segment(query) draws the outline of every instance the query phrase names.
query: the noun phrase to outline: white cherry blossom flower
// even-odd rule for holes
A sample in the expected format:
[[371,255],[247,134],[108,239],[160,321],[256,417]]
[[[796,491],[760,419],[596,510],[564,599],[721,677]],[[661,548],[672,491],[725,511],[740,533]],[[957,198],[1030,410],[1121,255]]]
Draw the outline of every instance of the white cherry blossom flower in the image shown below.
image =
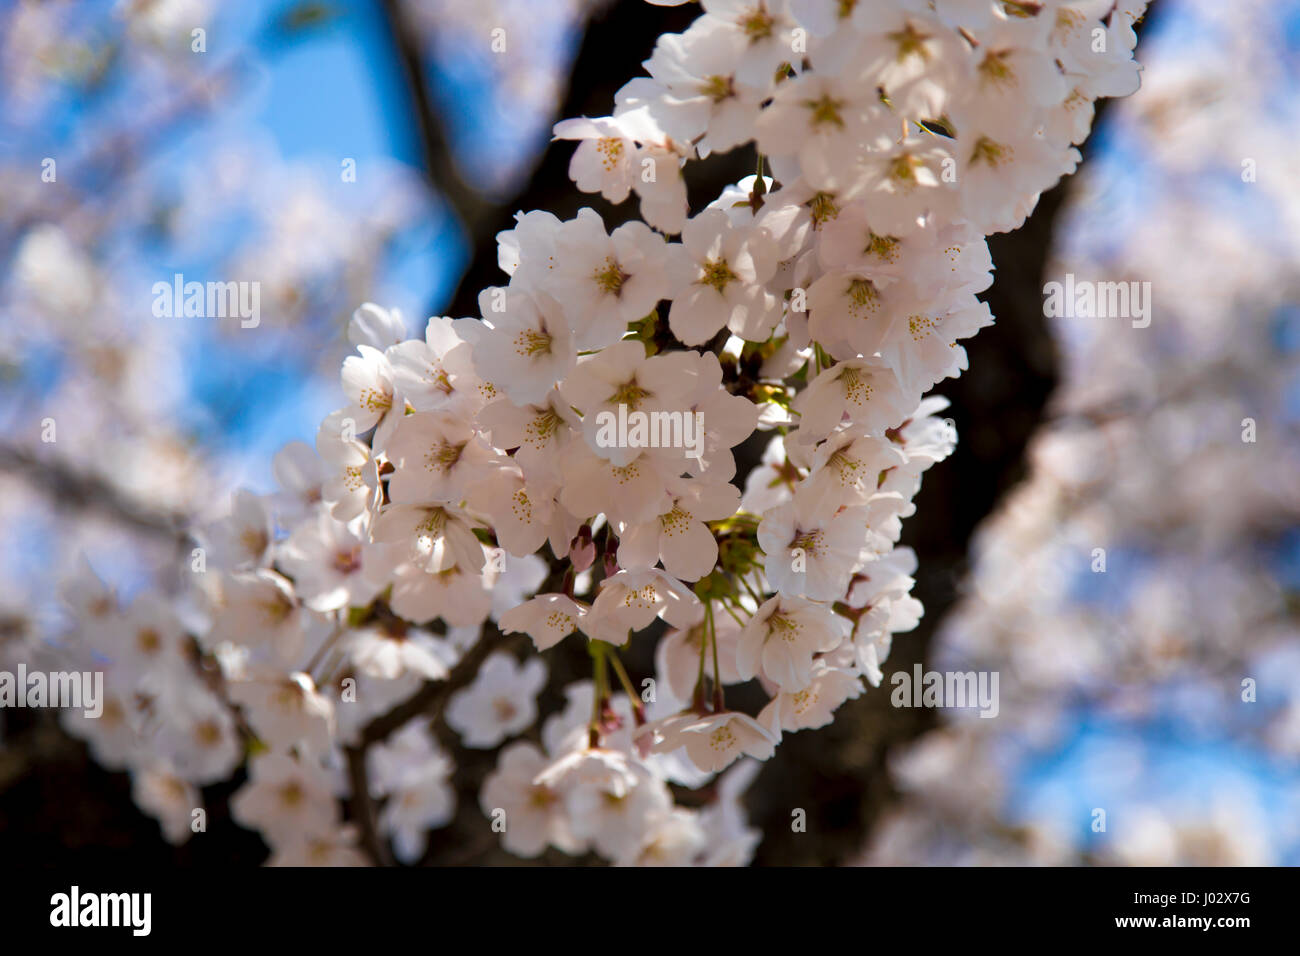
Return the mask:
[[780,302],[763,285],[773,274],[777,264],[775,244],[765,230],[757,227],[736,227],[723,211],[706,210],[687,222],[682,233],[683,245],[694,263],[694,273],[688,290],[675,299],[669,313],[669,322],[674,335],[686,345],[701,345],[725,327],[744,339],[761,341],[767,337],[780,319]]
[[344,363],[342,373],[343,391],[352,403],[345,416],[354,421],[356,434],[375,429],[372,447],[377,451],[382,450],[404,415],[405,401],[396,388],[394,371],[385,354],[372,346],[362,344],[357,346],[358,355],[348,357]]
[[539,651],[548,649],[579,628],[582,620],[588,611],[588,607],[563,594],[541,594],[516,606],[501,616],[499,624],[504,633],[524,632],[530,636]]
[[500,811],[504,812],[505,827],[501,834],[502,844],[509,852],[524,858],[535,858],[550,844],[573,855],[582,851],[584,843],[573,835],[561,795],[550,787],[534,782],[547,765],[547,757],[534,745],[526,741],[518,741],[501,749],[496,768],[485,778],[479,798],[480,807],[490,820]]
[[542,291],[527,294],[510,289],[486,289],[480,296],[480,308],[485,320],[482,328],[477,331],[472,354],[475,369],[480,377],[504,393],[517,404],[541,403],[549,390],[572,369],[576,361],[576,350],[569,322],[558,302]]
[[796,597],[776,596],[764,603],[742,630],[737,641],[737,672],[743,680],[760,675],[785,691],[798,691],[809,685],[814,655],[835,649],[847,636],[847,622],[823,604]]
[[530,726],[537,720],[536,696],[546,680],[547,668],[539,658],[529,658],[521,667],[513,656],[495,651],[485,659],[472,684],[452,695],[447,704],[446,717],[448,725],[458,732],[467,747],[489,749]]

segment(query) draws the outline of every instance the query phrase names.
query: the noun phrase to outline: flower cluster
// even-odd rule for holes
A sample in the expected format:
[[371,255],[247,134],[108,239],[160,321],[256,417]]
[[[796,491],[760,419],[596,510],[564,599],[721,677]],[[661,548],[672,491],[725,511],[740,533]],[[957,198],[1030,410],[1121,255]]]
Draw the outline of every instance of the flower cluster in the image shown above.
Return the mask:
[[[119,613],[125,637],[103,650],[135,685],[122,687],[124,720],[153,720],[191,743],[160,750],[180,784],[168,807],[185,805],[181,787],[229,773],[238,759],[237,726],[260,743],[247,784],[233,800],[235,818],[261,831],[281,860],[351,861],[357,854],[337,802],[356,782],[343,750],[368,741],[370,722],[430,684],[448,691],[442,718],[464,748],[494,748],[536,724],[546,659],[488,650],[489,635],[526,634],[539,652],[585,640],[593,677],[565,689],[566,707],[544,720],[539,738],[506,744],[478,799],[508,851],[530,857],[550,846],[628,864],[745,863],[757,839],[737,801],[758,761],[769,758],[785,734],[829,724],[838,706],[880,683],[893,636],[916,625],[922,607],[910,594],[916,556],[897,544],[924,471],[951,452],[956,435],[929,389],[967,366],[961,342],[993,319],[977,295],[992,282],[986,234],[1018,227],[1042,191],[1074,168],[1095,98],[1136,88],[1132,25],[1142,3],[966,0],[703,0],[703,13],[685,33],[660,37],[646,70],[619,92],[613,116],[561,121],[555,136],[578,141],[569,170],[578,188],[619,204],[636,192],[642,216],[612,228],[591,208],[566,221],[535,210],[498,238],[505,285],[482,290],[479,318],[430,318],[421,338],[408,339],[399,315],[368,304],[354,315],[341,381],[349,403],[322,422],[314,449],[290,445],[275,462],[284,494],[273,500],[239,494],[232,514],[202,534],[206,606],[190,633],[148,602]],[[369,797],[384,802],[376,826],[406,860],[419,858],[427,831],[451,819],[450,757],[421,724],[412,724],[367,754]],[[683,172],[690,160],[754,141],[759,168],[692,216]],[[635,684],[619,654],[664,629],[653,676]],[[768,702],[754,714],[728,707],[726,686],[757,680]],[[704,807],[677,807],[668,784],[698,788],[725,770]],[[758,430],[767,442],[760,463],[737,475],[738,448]],[[112,744],[98,727],[83,727],[101,754]]]

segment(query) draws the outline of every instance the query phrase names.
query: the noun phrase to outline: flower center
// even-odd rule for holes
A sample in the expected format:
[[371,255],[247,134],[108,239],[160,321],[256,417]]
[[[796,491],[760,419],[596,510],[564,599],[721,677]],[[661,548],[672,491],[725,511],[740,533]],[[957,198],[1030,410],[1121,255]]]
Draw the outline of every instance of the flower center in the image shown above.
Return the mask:
[[815,225],[819,226],[828,221],[837,217],[839,213],[839,208],[835,201],[834,195],[820,190],[807,202]]
[[732,77],[717,74],[707,77],[700,85],[701,94],[710,98],[717,104],[735,95],[734,83]]
[[920,342],[929,334],[935,330],[938,324],[937,320],[931,317],[920,314],[909,316],[908,321],[909,331],[915,341]]
[[841,112],[844,102],[831,97],[828,93],[824,93],[820,98],[804,100],[803,105],[812,112],[811,123],[815,129],[827,125],[832,125],[841,129],[845,126]]
[[872,313],[878,310],[880,303],[880,294],[871,280],[855,278],[850,281],[845,293],[850,305],[850,312],[859,317],[865,312]]
[[597,141],[596,147],[602,158],[601,163],[606,172],[613,171],[621,160],[624,152],[624,143],[621,138],[613,137],[605,137]]
[[293,602],[277,589],[271,596],[261,601],[257,605],[265,622],[270,626],[275,626],[286,620],[293,610]]
[[797,621],[777,613],[769,620],[769,635],[774,636],[789,643],[793,643],[798,638],[803,626]]
[[545,445],[557,431],[561,420],[558,414],[552,409],[548,408],[525,425],[525,440],[530,444],[539,448]]
[[864,254],[875,257],[890,263],[897,261],[899,255],[898,248],[901,242],[896,236],[882,236],[870,231],[867,244],[864,250]]
[[903,153],[893,159],[890,163],[889,176],[898,183],[914,187],[917,183],[916,169],[923,164],[920,158],[910,153]]
[[844,449],[833,453],[827,464],[838,473],[842,484],[849,485],[857,483],[861,476],[864,468],[864,463],[860,460],[852,458]]
[[616,296],[620,294],[624,284],[631,276],[623,271],[618,261],[611,256],[606,259],[604,269],[597,269],[593,276],[596,283],[603,292]]
[[542,330],[527,329],[521,331],[516,335],[514,343],[518,354],[522,356],[533,357],[550,353],[552,340],[550,335]]
[[724,293],[728,284],[738,278],[730,268],[725,258],[707,260],[702,267],[702,274],[697,282],[711,287],[720,293]]
[[737,740],[734,734],[726,724],[714,730],[709,738],[711,748],[715,751],[723,752],[728,751],[736,745]]
[[333,567],[335,571],[344,576],[350,575],[361,568],[361,548],[357,546],[349,549],[341,549],[334,554]]
[[1008,60],[1009,51],[989,51],[979,65],[978,69],[984,82],[997,86],[1011,86],[1016,84],[1017,78]]
[[644,399],[649,397],[651,393],[639,386],[634,379],[616,388],[615,392],[607,399],[608,404],[619,405],[625,405],[631,410],[636,410]]
[[888,38],[895,43],[897,49],[896,60],[901,63],[909,56],[916,55],[928,62],[930,54],[924,43],[931,38],[917,29],[914,24],[909,21],[903,30],[889,34]]
[[870,399],[872,387],[868,379],[860,370],[847,366],[839,379],[846,401],[859,405],[863,405]]
[[692,515],[683,509],[679,505],[675,505],[671,511],[659,516],[662,530],[665,534],[673,535],[681,533],[689,527]]
[[392,406],[392,395],[385,391],[373,388],[367,388],[361,393],[360,404],[366,409],[373,412],[390,410]]
[[137,632],[137,646],[141,653],[148,655],[152,655],[158,652],[162,645],[162,641],[161,637],[157,631],[151,628],[145,628]]
[[447,473],[453,469],[461,457],[467,443],[452,443],[443,441],[431,451],[429,458],[430,465],[435,469]]
[[259,528],[246,528],[240,535],[240,542],[248,554],[259,557],[265,550],[269,542],[265,529]]
[[745,12],[737,22],[751,42],[754,43],[772,36],[775,19],[766,9],[765,3],[760,3],[757,7]]
[[975,143],[969,160],[972,165],[982,161],[992,168],[996,168],[1012,157],[1013,152],[1011,148],[998,143],[987,136],[981,136]]
[[819,553],[824,535],[821,529],[796,533],[789,546],[792,550],[798,549],[810,556],[815,557]]
[[205,721],[198,724],[194,729],[194,738],[200,746],[211,748],[221,740],[221,730],[214,721]]

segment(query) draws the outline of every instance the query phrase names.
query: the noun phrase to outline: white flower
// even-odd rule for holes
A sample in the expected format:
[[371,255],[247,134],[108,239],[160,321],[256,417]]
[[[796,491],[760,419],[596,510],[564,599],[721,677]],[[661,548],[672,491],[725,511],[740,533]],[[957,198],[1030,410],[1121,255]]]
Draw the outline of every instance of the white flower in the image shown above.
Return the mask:
[[324,772],[306,761],[295,759],[283,753],[270,753],[251,760],[249,767],[249,782],[230,798],[231,817],[244,826],[261,831],[273,845],[290,841],[295,834],[324,832],[337,823],[339,809]]
[[669,812],[651,818],[639,836],[640,842],[633,852],[623,854],[615,861],[618,866],[670,866],[675,867],[691,865],[707,844],[706,830],[698,813],[682,809],[674,809]]
[[320,486],[320,498],[330,509],[331,515],[338,520],[346,522],[377,507],[380,491],[377,464],[368,445],[344,434],[349,410],[342,409],[326,417],[317,433],[316,446],[325,473]]
[[133,765],[147,754],[141,735],[144,717],[140,712],[138,700],[132,695],[116,693],[106,685],[101,715],[97,718],[87,716],[85,710],[80,708],[61,708],[58,713],[60,725],[70,736],[86,742],[97,763],[111,770],[125,769]]
[[988,305],[969,296],[969,304],[951,311],[909,311],[880,346],[880,354],[895,372],[906,393],[915,394],[925,391],[944,378],[957,376],[968,367],[965,349],[956,344],[959,339],[971,336],[994,321]]
[[423,624],[441,617],[449,627],[478,627],[488,618],[491,608],[491,595],[483,574],[454,565],[435,572],[429,572],[411,564],[403,564],[393,574],[393,587],[389,603],[395,614],[417,624]]
[[300,831],[285,835],[283,841],[276,844],[271,855],[265,865],[269,867],[361,867],[370,865],[370,861],[357,846],[358,835],[355,826],[329,826],[320,832]]
[[850,428],[833,434],[818,446],[812,460],[812,470],[803,487],[803,494],[835,506],[865,503],[876,491],[886,471],[905,464],[907,459],[894,443],[888,439],[866,434],[860,428]]
[[606,440],[607,422],[616,420],[620,414],[683,411],[683,399],[696,383],[684,352],[647,357],[643,345],[637,341],[625,339],[583,360],[563,382],[560,390],[565,400],[583,415],[582,433],[592,452],[618,465],[626,465],[639,456],[642,447]]
[[600,591],[588,614],[579,621],[579,627],[592,638],[618,645],[627,643],[630,632],[641,631],[658,616],[674,626],[687,626],[699,604],[699,599],[677,579],[655,568],[640,570],[621,570],[601,582]]
[[281,665],[292,662],[302,650],[304,637],[302,617],[292,586],[283,576],[271,570],[261,569],[253,572],[236,573],[222,578],[221,603],[215,613],[213,624],[204,641],[213,650],[225,641],[251,648],[266,648],[272,660]]
[[646,724],[637,735],[653,740],[652,749],[655,753],[671,752],[683,746],[690,760],[702,771],[719,772],[744,754],[763,761],[771,757],[779,740],[779,735],[743,713],[726,711],[704,715],[687,712]]
[[160,764],[155,764],[135,771],[132,775],[132,795],[135,802],[141,809],[157,819],[168,842],[177,845],[185,843],[192,833],[193,812],[202,808],[202,798],[196,787]]
[[535,745],[526,741],[518,741],[503,748],[499,754],[496,768],[485,777],[478,802],[486,817],[495,820],[499,812],[504,812],[502,844],[509,852],[524,858],[536,857],[550,844],[572,854],[580,853],[584,844],[573,836],[560,794],[548,786],[534,781],[547,765],[547,759]]
[[718,556],[717,540],[704,522],[730,517],[736,512],[740,498],[740,492],[730,483],[713,483],[696,480],[679,480],[671,484],[671,508],[646,522],[631,524],[624,528],[619,537],[618,560],[622,567],[633,569],[652,567],[662,560],[664,569],[671,575],[686,581],[697,580],[712,571]]
[[472,416],[484,403],[486,396],[482,381],[475,371],[472,359],[472,347],[459,336],[453,319],[445,317],[428,319],[424,340],[413,339],[392,346],[385,352],[393,370],[395,385],[410,405],[418,411],[444,411],[457,416]]
[[102,649],[110,655],[121,672],[135,675],[173,671],[186,666],[188,641],[179,619],[170,604],[159,595],[147,592],[137,597],[130,607],[113,621],[104,637],[108,638]]
[[392,501],[402,504],[427,504],[433,502],[459,506],[472,486],[494,473],[501,459],[465,420],[446,413],[415,413],[406,417],[392,438],[386,454],[397,469],[389,479],[389,494]]
[[507,467],[495,470],[470,490],[469,505],[488,516],[500,547],[510,554],[521,557],[533,554],[546,542],[554,527],[556,516],[555,497],[559,482],[545,478],[529,481],[515,468]]
[[391,346],[406,339],[407,331],[399,310],[389,310],[372,303],[365,303],[355,310],[348,324],[347,335],[349,342],[355,347],[364,345],[382,352]]
[[406,558],[423,570],[433,572],[456,566],[477,572],[483,568],[485,560],[482,544],[475,535],[473,519],[459,509],[439,504],[418,505],[396,503],[385,507],[373,524],[372,537],[376,542],[407,543]]
[[848,631],[847,621],[836,614],[826,605],[798,597],[776,596],[765,602],[742,630],[737,642],[737,671],[742,679],[750,679],[759,674],[785,691],[797,691],[809,685],[814,655],[832,650],[844,640]]
[[451,761],[434,742],[425,723],[414,720],[385,743],[377,745],[367,754],[373,786],[387,798],[378,821],[380,830],[393,838],[395,855],[402,863],[414,863],[425,853],[429,830],[445,826],[453,819],[456,803],[455,792],[449,781],[455,768]]
[[609,859],[617,859],[633,852],[642,844],[643,834],[651,821],[668,813],[672,803],[672,797],[666,785],[641,767],[634,767],[631,786],[625,786],[622,779],[582,782],[568,789],[565,795],[565,805],[570,825],[577,838],[590,841],[596,852]]
[[874,434],[883,434],[885,430],[900,425],[919,400],[904,392],[896,374],[883,362],[873,359],[853,359],[837,363],[821,371],[794,400],[793,407],[799,414],[799,441],[821,440],[845,420]]
[[238,490],[231,496],[231,514],[205,527],[199,536],[207,551],[206,559],[211,568],[234,569],[263,566],[268,561],[272,544],[274,527],[266,499],[246,490]]
[[307,607],[317,611],[329,611],[351,606],[365,606],[377,595],[386,582],[385,569],[376,566],[375,553],[367,550],[362,539],[347,526],[322,514],[316,520],[303,524],[293,532],[285,544],[280,559],[285,572],[293,578],[297,590]]
[[560,304],[548,294],[541,292],[526,294],[510,288],[489,288],[480,293],[479,302],[484,322],[474,333],[472,358],[478,375],[504,393],[516,404],[540,403],[556,383],[567,375],[576,362],[576,350],[568,320]]
[[232,702],[241,705],[258,737],[274,749],[286,751],[296,745],[305,743],[314,754],[327,754],[334,731],[334,714],[332,702],[317,690],[309,674],[298,672],[279,680],[256,679],[230,682],[229,692]]
[[798,689],[782,689],[771,700],[759,716],[759,722],[769,726],[776,726],[786,732],[819,728],[831,723],[835,712],[846,700],[858,698],[864,690],[861,678],[847,670],[829,667],[820,661],[815,661],[808,682]]
[[836,510],[833,504],[821,501],[801,489],[790,502],[777,506],[764,514],[758,530],[758,542],[766,555],[765,572],[770,584],[784,595],[805,597],[820,601],[835,601],[843,596],[852,573],[864,558],[867,544],[865,507],[853,507]]
[[541,594],[517,606],[501,615],[499,625],[503,633],[525,632],[529,635],[539,651],[548,649],[579,628],[581,620],[588,611],[588,607],[563,594]]
[[622,337],[628,324],[642,318],[662,299],[673,298],[689,279],[689,266],[681,245],[669,243],[642,223],[634,221],[623,224],[607,235],[599,214],[588,208],[580,209],[576,218],[562,224],[555,238],[555,263],[549,288],[553,295],[563,296],[565,314],[571,318],[577,349],[599,349],[613,344]]
[[555,124],[554,135],[556,139],[572,139],[580,141],[570,162],[569,176],[582,192],[598,192],[606,199],[615,204],[623,202],[630,193],[635,177],[641,171],[634,161],[638,152],[635,142],[617,119],[610,117],[591,119],[585,117],[580,119],[566,119]]
[[581,427],[580,420],[558,389],[552,389],[541,403],[519,406],[505,399],[493,402],[482,409],[478,417],[478,426],[490,432],[493,445],[500,449],[514,449],[514,460],[527,478],[559,484],[561,454],[571,435]]
[[683,34],[663,34],[657,42],[653,54],[645,66],[661,87],[657,94],[647,98],[649,111],[663,129],[677,140],[692,141],[703,135],[699,145],[701,152],[725,152],[751,139],[763,89],[739,81],[734,74],[748,42],[738,32],[719,28],[716,22],[701,18]]
[[769,234],[759,227],[735,226],[725,212],[715,209],[707,209],[686,223],[681,240],[695,267],[689,288],[675,298],[669,313],[669,321],[673,334],[686,345],[704,344],[725,326],[742,338],[753,341],[765,341],[781,317],[781,302],[763,286],[775,272],[777,249]]
[[195,784],[204,785],[227,778],[243,757],[243,748],[228,706],[201,685],[192,683],[187,686],[174,688],[153,704],[163,719],[150,744],[154,754],[168,758],[177,773]]
[[763,112],[755,124],[759,150],[769,155],[796,153],[804,179],[814,188],[835,190],[844,186],[865,146],[881,146],[889,142],[889,115],[880,104],[875,90],[839,77],[808,73],[782,82],[771,104]]
[[796,25],[788,13],[786,0],[700,0],[707,14],[704,29],[714,28],[725,31],[740,39],[744,46],[735,70],[736,78],[747,84],[766,90],[772,83],[778,67],[793,58],[792,31]]
[[447,704],[446,722],[460,734],[465,746],[480,749],[490,749],[533,724],[537,717],[536,696],[546,681],[547,667],[538,657],[529,658],[522,666],[509,654],[495,652],[487,657],[469,686],[453,694]]
[[837,271],[824,274],[814,282],[807,292],[809,331],[813,338],[837,359],[848,360],[871,355],[879,350],[899,321],[899,315],[915,308],[915,299],[906,283],[872,279],[861,273]]
[[584,519],[603,513],[612,521],[623,522],[647,521],[669,509],[670,503],[667,488],[667,475],[659,457],[645,451],[621,465],[597,455],[584,443],[574,442],[562,463],[562,482],[558,501],[570,512]]
[[342,371],[342,387],[352,405],[345,414],[346,418],[354,420],[356,434],[376,428],[371,446],[377,451],[383,450],[388,439],[403,417],[405,406],[404,399],[396,390],[393,370],[385,354],[377,349],[364,344],[357,347],[359,355],[345,358]]
[[1000,232],[1018,228],[1031,210],[1040,192],[1074,170],[1081,157],[1076,149],[1060,150],[1041,133],[1030,112],[995,112],[991,105],[977,99],[966,101],[952,116],[958,130],[958,178],[964,185],[960,191],[963,217],[986,232]]
[[394,622],[386,626],[375,626],[352,631],[344,644],[349,658],[362,673],[388,680],[394,680],[407,673],[414,673],[428,680],[442,680],[447,677],[458,656],[446,641],[426,631],[406,627],[403,622]]

